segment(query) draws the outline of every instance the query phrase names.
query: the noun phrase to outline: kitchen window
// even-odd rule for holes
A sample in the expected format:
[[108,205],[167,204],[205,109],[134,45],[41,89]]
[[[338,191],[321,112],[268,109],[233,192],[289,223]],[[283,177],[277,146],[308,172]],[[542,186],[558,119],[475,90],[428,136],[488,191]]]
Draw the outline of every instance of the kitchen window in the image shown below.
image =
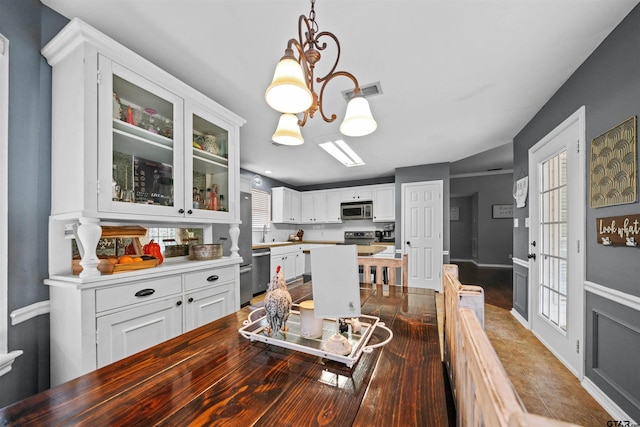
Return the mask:
[[262,229],[266,226],[268,228],[270,227],[271,219],[271,194],[268,192],[253,189],[251,190],[252,198],[252,229]]
[[9,58],[9,41],[0,33],[0,298],[0,376],[10,372],[14,359],[23,353],[19,350],[8,352],[8,346],[8,228],[8,110],[9,68],[8,64]]

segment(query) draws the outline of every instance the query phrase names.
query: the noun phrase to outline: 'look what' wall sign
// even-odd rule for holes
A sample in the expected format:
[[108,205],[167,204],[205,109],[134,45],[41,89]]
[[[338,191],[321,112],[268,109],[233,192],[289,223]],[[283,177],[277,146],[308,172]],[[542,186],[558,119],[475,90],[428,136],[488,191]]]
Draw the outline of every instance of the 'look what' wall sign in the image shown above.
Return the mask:
[[626,216],[622,216],[599,218],[596,219],[597,234],[598,243],[605,245],[621,245],[633,247],[637,247],[640,236],[640,215],[630,215]]

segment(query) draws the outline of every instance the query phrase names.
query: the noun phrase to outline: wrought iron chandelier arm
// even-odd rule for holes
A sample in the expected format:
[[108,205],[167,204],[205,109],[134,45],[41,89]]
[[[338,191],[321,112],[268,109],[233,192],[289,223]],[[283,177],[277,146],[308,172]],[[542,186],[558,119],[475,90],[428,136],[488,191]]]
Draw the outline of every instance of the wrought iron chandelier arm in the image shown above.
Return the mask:
[[[292,38],[288,41],[287,45],[287,49],[285,52],[285,56],[288,51],[291,51],[292,56],[300,64],[304,74],[305,82],[308,88],[313,92],[313,70],[307,60],[304,50],[304,46],[300,44],[298,40]],[[294,47],[298,55],[298,59],[293,55]]]
[[[320,113],[324,121],[331,123],[331,122],[335,121],[337,117],[336,114],[332,114],[331,117],[327,117],[324,112],[323,105],[323,94],[326,87],[328,83],[336,77],[342,76],[348,78],[353,82],[354,86],[354,97],[360,93],[360,88],[357,80],[354,75],[348,72],[344,71],[339,71],[323,77],[323,82],[320,91],[318,104]],[[320,77],[316,81],[321,82]]]

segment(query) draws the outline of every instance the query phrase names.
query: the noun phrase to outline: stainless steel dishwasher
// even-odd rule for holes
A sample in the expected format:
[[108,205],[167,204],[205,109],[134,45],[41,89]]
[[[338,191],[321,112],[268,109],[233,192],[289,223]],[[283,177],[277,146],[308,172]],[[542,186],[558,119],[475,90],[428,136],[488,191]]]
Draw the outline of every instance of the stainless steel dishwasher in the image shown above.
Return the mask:
[[254,249],[252,252],[253,276],[253,294],[254,296],[262,293],[266,291],[270,280],[270,248],[263,248],[261,249]]

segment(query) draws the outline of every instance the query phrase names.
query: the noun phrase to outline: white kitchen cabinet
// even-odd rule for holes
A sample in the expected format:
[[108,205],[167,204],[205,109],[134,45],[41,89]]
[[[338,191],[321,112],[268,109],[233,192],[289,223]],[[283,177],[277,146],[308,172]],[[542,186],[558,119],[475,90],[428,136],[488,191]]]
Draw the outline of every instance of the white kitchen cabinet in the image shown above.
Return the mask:
[[305,272],[305,257],[303,252],[301,248],[295,255],[295,272],[296,278],[298,278],[302,276]]
[[272,222],[277,223],[300,223],[301,214],[301,201],[299,192],[285,187],[272,188]]
[[301,214],[299,223],[305,224],[327,223],[327,191],[311,191],[300,193],[301,203]]
[[233,312],[239,308],[239,266],[241,258],[228,258],[206,261],[193,261],[187,265],[183,263],[167,263],[151,269],[85,279],[79,277],[54,276],[44,281],[49,287],[50,300],[51,386],[60,384]]
[[288,283],[302,276],[304,269],[304,260],[302,248],[300,245],[286,245],[286,246],[271,247],[271,275],[272,277],[275,273],[277,265],[281,266],[285,280]]
[[234,300],[233,295],[234,289],[235,271],[234,267],[225,267],[214,270],[206,270],[189,273],[184,275],[186,292],[185,297],[185,331],[189,331],[226,315],[234,311]]
[[234,311],[232,306],[233,300],[233,284],[225,284],[185,294],[185,332],[196,328],[218,319]]
[[316,222],[316,205],[315,196],[314,192],[303,192],[300,197],[301,201],[301,207],[300,224],[311,224]]
[[[51,214],[54,219],[86,217],[114,220],[142,220],[194,222],[205,220],[230,223],[239,219],[239,129],[244,120],[128,49],[78,19],[74,19],[43,48],[42,52],[52,67],[52,189]],[[197,203],[201,192],[207,197],[207,189],[218,192],[218,203]],[[193,142],[203,141],[207,137],[210,142],[205,149],[195,148]]]
[[178,295],[166,299],[105,315],[97,317],[96,321],[97,325],[96,339],[97,349],[97,369],[181,334],[182,330],[182,297]]
[[371,201],[373,197],[372,187],[370,186],[361,186],[357,187],[353,187],[342,189],[341,193],[342,201],[345,202]]
[[395,222],[395,185],[393,184],[384,185],[380,185],[373,188],[373,222]]
[[[196,90],[75,17],[72,21],[41,50],[52,69],[52,121],[51,206],[49,232],[49,275],[71,274],[68,232],[77,227],[76,239],[85,250],[81,252],[84,269],[81,277],[100,277],[94,250],[101,234],[100,225],[106,222],[120,224],[198,226],[211,229],[211,224],[229,224],[232,247],[237,247],[239,216],[239,130],[244,120]],[[203,243],[212,243],[213,236],[210,232],[205,234]],[[236,249],[231,256],[238,256]]]
[[341,207],[342,197],[341,190],[328,190],[326,200],[326,223],[342,223],[341,214]]

